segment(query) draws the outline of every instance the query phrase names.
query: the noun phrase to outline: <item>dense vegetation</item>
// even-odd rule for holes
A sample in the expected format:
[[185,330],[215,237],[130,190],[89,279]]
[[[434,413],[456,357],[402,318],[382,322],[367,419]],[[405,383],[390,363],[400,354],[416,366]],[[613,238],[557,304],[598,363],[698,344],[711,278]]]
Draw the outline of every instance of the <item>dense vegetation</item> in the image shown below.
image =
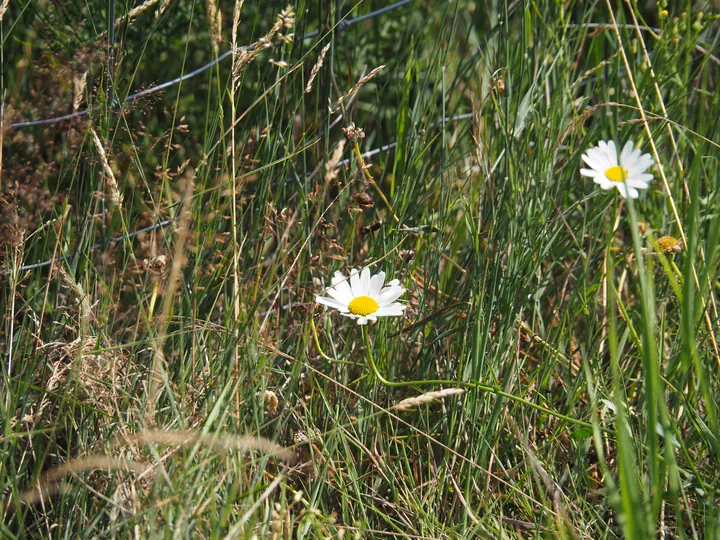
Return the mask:
[[[668,538],[720,538],[718,246],[720,237],[720,120],[718,3],[587,0],[407,2],[381,14],[385,0],[260,2],[157,0],[0,0],[0,208],[1,268],[0,533],[8,537],[151,537]],[[405,313],[364,327],[315,302],[336,273],[367,266],[401,282]],[[654,183],[635,200],[581,177],[582,154],[602,140],[631,141],[653,158]],[[21,123],[74,113],[72,118],[39,126]],[[216,59],[208,70],[177,80]]]

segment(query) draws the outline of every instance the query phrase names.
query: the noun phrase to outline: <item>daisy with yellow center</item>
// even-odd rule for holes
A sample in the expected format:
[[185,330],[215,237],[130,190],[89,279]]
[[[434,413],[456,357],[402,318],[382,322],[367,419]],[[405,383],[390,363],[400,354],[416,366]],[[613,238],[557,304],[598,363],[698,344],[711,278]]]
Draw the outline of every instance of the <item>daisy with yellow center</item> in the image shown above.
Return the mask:
[[337,310],[343,315],[357,320],[357,324],[366,325],[368,321],[375,322],[379,316],[401,316],[406,307],[396,301],[405,291],[397,278],[385,284],[385,272],[380,272],[372,276],[368,267],[361,270],[352,269],[349,279],[340,272],[336,272],[332,280],[332,286],[326,290],[329,297],[316,295],[316,302]]
[[581,175],[589,177],[604,190],[616,188],[624,198],[638,198],[640,189],[647,189],[654,176],[645,171],[654,164],[650,154],[642,154],[640,149],[634,149],[633,141],[628,141],[623,148],[619,156],[614,141],[600,141],[597,146],[588,150],[582,157],[583,161],[591,168],[580,170]]

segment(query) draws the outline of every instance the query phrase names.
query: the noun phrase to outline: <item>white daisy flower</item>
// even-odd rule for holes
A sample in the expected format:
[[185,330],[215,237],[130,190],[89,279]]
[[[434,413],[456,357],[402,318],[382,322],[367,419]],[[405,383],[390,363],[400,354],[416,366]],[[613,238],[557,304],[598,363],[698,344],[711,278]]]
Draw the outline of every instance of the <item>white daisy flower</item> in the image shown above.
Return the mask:
[[364,325],[369,321],[375,322],[380,316],[401,316],[406,306],[395,301],[406,291],[400,284],[399,280],[395,279],[385,284],[385,272],[380,272],[371,276],[370,269],[366,267],[360,272],[356,269],[351,270],[349,279],[340,272],[336,272],[332,280],[332,287],[328,288],[326,292],[331,297],[316,296],[316,302],[338,310],[343,315],[357,320],[357,324]]
[[624,198],[637,198],[639,194],[638,189],[647,189],[654,176],[644,171],[653,165],[653,158],[648,154],[641,154],[641,149],[635,149],[632,141],[627,142],[618,156],[614,141],[600,141],[597,146],[588,150],[581,156],[583,160],[591,169],[580,168],[581,175],[589,177],[604,190],[616,188]]

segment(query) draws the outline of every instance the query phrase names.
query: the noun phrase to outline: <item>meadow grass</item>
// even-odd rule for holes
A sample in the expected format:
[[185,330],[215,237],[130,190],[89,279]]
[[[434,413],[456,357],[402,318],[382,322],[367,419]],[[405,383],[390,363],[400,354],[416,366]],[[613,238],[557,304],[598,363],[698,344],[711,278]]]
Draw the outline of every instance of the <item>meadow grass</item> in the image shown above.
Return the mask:
[[[0,156],[2,364],[0,371],[0,535],[10,538],[238,538],[720,538],[718,292],[720,221],[718,6],[716,2],[535,1],[437,2],[417,0],[350,26],[342,22],[390,4],[383,2],[86,1],[0,1]],[[315,303],[335,272],[366,266],[398,279],[407,288],[405,316],[383,318],[366,329]],[[581,154],[601,140],[633,141],[655,159],[653,186],[633,201],[580,176]],[[197,76],[125,104],[125,96],[188,73],[229,50],[234,53]],[[12,125],[87,108],[88,115],[38,128]]]

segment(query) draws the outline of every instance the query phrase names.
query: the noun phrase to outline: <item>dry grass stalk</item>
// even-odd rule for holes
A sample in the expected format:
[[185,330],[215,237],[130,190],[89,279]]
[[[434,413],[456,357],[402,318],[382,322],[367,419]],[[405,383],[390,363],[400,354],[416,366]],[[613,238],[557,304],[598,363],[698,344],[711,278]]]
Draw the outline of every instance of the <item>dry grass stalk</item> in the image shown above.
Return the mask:
[[341,140],[328,161],[325,165],[325,181],[329,183],[337,178],[338,174],[338,164],[342,157],[346,140]]
[[90,334],[90,328],[92,324],[97,319],[90,304],[89,295],[84,293],[74,278],[63,267],[59,265],[58,270],[62,279],[63,284],[67,286],[72,291],[76,297],[79,305],[79,316],[81,328],[81,335],[86,336]]
[[[159,2],[161,0],[146,0],[145,2],[129,11],[126,15],[117,18],[114,23],[114,28],[117,28],[124,22],[132,23],[137,16]],[[162,5],[156,13],[156,17],[165,10],[170,2],[170,0],[165,0]],[[107,31],[102,31],[97,38],[99,40],[104,39],[107,35]]]
[[111,202],[121,209],[123,200],[122,196],[120,193],[117,181],[110,165],[103,145],[94,128],[90,127],[93,140],[99,155],[106,175],[107,185],[109,189]]
[[0,6],[0,22],[2,21],[7,10],[9,6],[9,0],[3,0],[2,4]]
[[364,77],[361,78],[351,89],[348,93],[340,97],[335,104],[336,105],[330,107],[330,113],[332,114],[338,110],[341,106],[344,101],[352,98],[360,89],[363,86],[372,79],[376,75],[384,69],[386,65],[381,65],[373,70]]
[[192,198],[195,177],[194,169],[188,168],[185,177],[185,189],[183,203],[178,221],[177,234],[173,259],[169,276],[163,296],[163,302],[160,320],[156,322],[158,329],[158,336],[154,348],[154,357],[149,390],[146,406],[146,421],[149,425],[154,423],[156,402],[160,393],[165,372],[164,348],[171,309],[175,298],[179,277],[185,262],[184,249],[186,243],[191,215]]
[[281,30],[291,28],[295,23],[295,17],[292,7],[287,7],[277,16],[274,24],[267,34],[259,39],[251,45],[246,47],[234,48],[233,61],[233,81],[237,82],[244,68],[250,63],[263,51],[273,45],[273,40],[277,34],[280,40],[285,41],[292,38],[292,34],[285,35],[279,34]]
[[431,403],[442,399],[449,396],[464,394],[465,390],[458,388],[449,388],[444,390],[430,392],[417,396],[405,399],[400,402],[393,407],[393,410],[404,412],[413,410],[427,403]]
[[217,452],[225,452],[233,450],[242,452],[259,451],[277,458],[289,463],[295,462],[297,457],[294,452],[265,438],[256,436],[241,436],[228,434],[214,433],[206,434],[194,431],[171,431],[147,430],[141,433],[134,435],[127,434],[123,436],[123,440],[133,443],[169,444],[187,447],[200,443],[208,446]]
[[21,494],[20,499],[23,503],[30,504],[40,501],[49,496],[66,490],[58,482],[68,475],[91,470],[116,470],[126,472],[142,473],[148,469],[148,465],[138,462],[119,459],[101,455],[94,455],[73,460],[52,469],[47,472],[38,480],[35,488],[26,491]]
[[211,42],[214,53],[217,56],[219,52],[219,47],[222,41],[222,13],[218,6],[217,0],[206,0],[206,7],[210,28]]
[[332,43],[328,43],[321,51],[321,52],[316,63],[313,67],[307,84],[304,92],[307,94],[311,92],[314,81],[318,74],[323,64],[326,55]]

